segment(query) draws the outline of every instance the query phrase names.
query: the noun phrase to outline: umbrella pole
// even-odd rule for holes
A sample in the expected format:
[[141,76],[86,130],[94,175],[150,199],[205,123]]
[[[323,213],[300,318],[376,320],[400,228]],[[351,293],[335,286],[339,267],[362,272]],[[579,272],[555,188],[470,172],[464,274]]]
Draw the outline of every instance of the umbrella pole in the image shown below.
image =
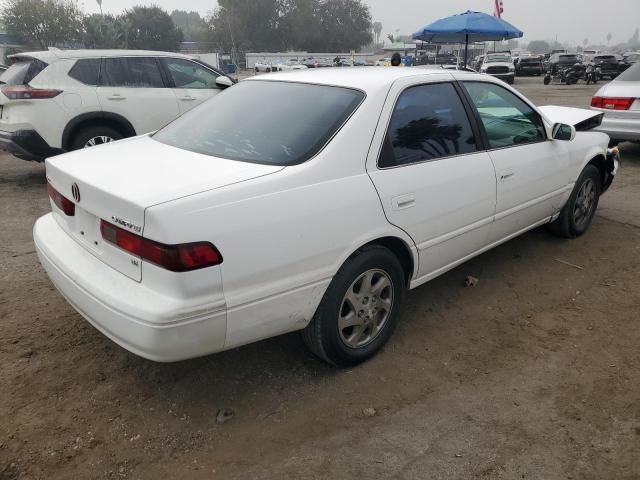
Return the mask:
[[469,36],[467,33],[466,35],[465,51],[464,58],[464,68],[468,67],[467,66],[468,56],[468,50]]

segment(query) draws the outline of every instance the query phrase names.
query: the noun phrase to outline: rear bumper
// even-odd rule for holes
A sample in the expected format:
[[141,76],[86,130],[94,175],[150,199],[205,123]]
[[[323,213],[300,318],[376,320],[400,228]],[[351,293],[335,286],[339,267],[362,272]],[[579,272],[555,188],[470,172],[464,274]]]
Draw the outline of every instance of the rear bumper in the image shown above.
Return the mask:
[[11,153],[17,157],[25,160],[38,161],[42,161],[46,158],[57,155],[63,152],[61,149],[51,147],[47,143],[35,130],[19,130],[11,132],[0,130],[0,149]]
[[225,305],[202,305],[188,310],[185,302],[149,289],[123,275],[101,262],[61,229],[50,212],[36,221],[33,233],[37,253],[42,264],[54,285],[74,308],[97,329],[116,343],[137,355],[154,361],[171,362],[222,351],[225,343],[227,315]]
[[606,111],[600,110],[596,110],[605,113],[601,125],[593,130],[605,133],[613,140],[618,141],[640,141],[640,120],[629,119],[613,118],[607,115]]

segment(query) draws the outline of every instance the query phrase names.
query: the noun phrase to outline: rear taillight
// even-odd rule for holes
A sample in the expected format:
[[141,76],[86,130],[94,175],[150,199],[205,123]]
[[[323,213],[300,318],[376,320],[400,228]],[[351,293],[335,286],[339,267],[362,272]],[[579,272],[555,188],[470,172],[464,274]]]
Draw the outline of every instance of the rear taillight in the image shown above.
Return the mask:
[[591,106],[597,108],[612,110],[629,110],[635,100],[634,98],[625,98],[603,97],[596,96],[592,98]]
[[75,216],[75,204],[61,194],[48,182],[47,185],[47,190],[50,197],[54,204],[68,216]]
[[120,248],[149,262],[171,271],[178,272],[183,272],[200,269],[220,264],[223,260],[222,256],[215,246],[208,242],[201,242],[173,245],[167,245],[139,236],[101,219],[101,233],[104,240]]
[[21,85],[17,86],[6,86],[1,88],[0,91],[8,98],[12,100],[37,99],[49,99],[57,96],[63,91],[52,89],[45,89],[33,88],[27,85]]

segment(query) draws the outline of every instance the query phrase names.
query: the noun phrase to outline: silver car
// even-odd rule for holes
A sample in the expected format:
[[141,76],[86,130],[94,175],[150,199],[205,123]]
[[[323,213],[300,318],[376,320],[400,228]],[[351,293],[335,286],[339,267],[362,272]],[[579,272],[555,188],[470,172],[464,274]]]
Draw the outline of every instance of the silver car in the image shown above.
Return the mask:
[[601,126],[596,129],[608,134],[613,144],[623,141],[631,141],[640,142],[640,62],[629,68],[615,79],[601,88],[593,98],[591,104],[591,109],[605,113]]

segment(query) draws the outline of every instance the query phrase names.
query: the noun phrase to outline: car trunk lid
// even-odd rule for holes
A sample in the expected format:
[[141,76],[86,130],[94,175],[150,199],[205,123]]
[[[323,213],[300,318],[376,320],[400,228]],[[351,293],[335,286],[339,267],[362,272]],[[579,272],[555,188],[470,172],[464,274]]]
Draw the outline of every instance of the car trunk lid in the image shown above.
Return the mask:
[[47,180],[56,191],[76,204],[74,216],[66,215],[52,203],[58,222],[64,230],[97,257],[117,270],[135,280],[141,281],[141,260],[103,240],[100,230],[100,220],[105,220],[133,233],[144,236],[144,217],[146,208],[173,200],[205,191],[219,188],[277,172],[285,168],[280,166],[260,165],[208,156],[183,150],[157,142],[148,136],[144,136],[107,145],[83,150],[52,158],[47,160]]

